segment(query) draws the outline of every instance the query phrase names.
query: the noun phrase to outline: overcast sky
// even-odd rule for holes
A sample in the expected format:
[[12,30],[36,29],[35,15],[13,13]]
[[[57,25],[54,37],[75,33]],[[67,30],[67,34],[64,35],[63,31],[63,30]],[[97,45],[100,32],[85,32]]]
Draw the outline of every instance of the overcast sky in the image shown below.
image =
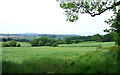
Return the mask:
[[104,24],[104,20],[109,19],[112,14],[112,12],[108,11],[100,15],[101,16],[91,17],[91,16],[87,14],[83,15],[80,14],[79,16],[79,20],[73,23],[67,22],[66,21],[66,15],[62,14],[64,13],[63,9],[59,7],[59,3],[54,0],[0,0],[0,33],[23,33],[30,32],[44,34],[70,34],[87,35],[91,35],[99,33],[100,34],[106,34],[102,31],[110,26],[105,23]]

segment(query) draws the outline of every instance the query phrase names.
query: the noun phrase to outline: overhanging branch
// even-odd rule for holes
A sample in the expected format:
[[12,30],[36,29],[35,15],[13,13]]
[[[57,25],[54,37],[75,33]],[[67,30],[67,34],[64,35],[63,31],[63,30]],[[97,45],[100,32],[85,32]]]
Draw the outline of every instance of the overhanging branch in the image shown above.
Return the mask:
[[99,15],[107,10],[111,9],[115,6],[119,6],[120,5],[120,1],[118,1],[118,2],[113,4],[111,7],[106,7],[108,8],[104,9],[100,12],[95,14],[91,13],[88,11],[87,12],[93,17],[97,15]]

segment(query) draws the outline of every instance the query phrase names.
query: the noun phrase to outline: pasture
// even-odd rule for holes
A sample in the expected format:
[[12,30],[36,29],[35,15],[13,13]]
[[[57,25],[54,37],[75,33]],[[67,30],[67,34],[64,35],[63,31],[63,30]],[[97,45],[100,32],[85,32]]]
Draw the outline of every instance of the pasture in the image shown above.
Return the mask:
[[100,45],[104,47],[108,47],[115,46],[115,43],[113,42],[100,42],[91,41],[87,42],[81,42],[78,44],[62,44],[58,46],[61,47],[98,47]]
[[[112,47],[110,49],[109,46],[114,46],[114,42],[108,42],[104,43],[98,42],[84,42],[82,43],[69,45],[69,46],[65,44],[66,45],[59,45],[59,47],[51,47],[47,46],[37,47],[3,47],[2,50],[2,55],[3,69],[3,73],[115,73],[119,72],[117,58],[116,60],[117,54],[117,50],[113,50],[117,48]],[[99,50],[95,50],[98,48],[95,46],[99,45],[100,44],[104,47]],[[76,46],[80,45],[79,46],[79,47]]]

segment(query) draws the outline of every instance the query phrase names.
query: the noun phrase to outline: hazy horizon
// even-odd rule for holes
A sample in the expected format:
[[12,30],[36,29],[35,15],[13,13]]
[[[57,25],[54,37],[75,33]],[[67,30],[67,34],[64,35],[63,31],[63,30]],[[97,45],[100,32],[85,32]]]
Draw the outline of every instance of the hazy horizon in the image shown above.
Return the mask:
[[[49,33],[46,35],[72,35],[85,36],[91,36],[95,34],[93,34],[89,35],[91,34],[86,35],[74,34],[64,34],[66,33],[60,34],[55,34]],[[26,32],[24,33],[0,33],[1,34],[47,34],[45,33],[38,33],[30,32]],[[99,34],[102,35],[106,35],[104,34]],[[98,34],[100,33],[95,33]]]

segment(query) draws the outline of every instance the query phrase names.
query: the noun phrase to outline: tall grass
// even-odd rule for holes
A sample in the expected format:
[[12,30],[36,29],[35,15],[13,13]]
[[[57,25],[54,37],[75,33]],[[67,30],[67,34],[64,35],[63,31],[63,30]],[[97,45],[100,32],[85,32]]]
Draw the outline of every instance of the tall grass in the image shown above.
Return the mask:
[[[93,50],[91,51],[83,50],[83,52],[80,50],[79,52],[79,48],[58,48],[48,47],[49,51],[48,52],[47,48],[39,48],[34,47],[34,51],[37,53],[31,52],[34,54],[29,56],[28,56],[20,62],[19,61],[3,59],[3,73],[120,73],[119,71],[120,59],[120,48],[118,47],[110,47],[105,49],[99,50]],[[18,50],[15,51],[19,51],[20,47]],[[44,50],[40,50],[41,49],[46,49]],[[36,50],[36,49],[40,49],[38,50],[40,51]],[[28,52],[28,54],[30,50],[31,51],[30,49]],[[95,48],[90,48],[93,49]],[[67,50],[62,50],[65,49]],[[25,52],[24,49],[23,51]],[[25,57],[20,57],[23,58]],[[7,51],[6,49],[5,51]],[[77,50],[74,50],[75,49]],[[81,52],[83,53],[80,53]]]

